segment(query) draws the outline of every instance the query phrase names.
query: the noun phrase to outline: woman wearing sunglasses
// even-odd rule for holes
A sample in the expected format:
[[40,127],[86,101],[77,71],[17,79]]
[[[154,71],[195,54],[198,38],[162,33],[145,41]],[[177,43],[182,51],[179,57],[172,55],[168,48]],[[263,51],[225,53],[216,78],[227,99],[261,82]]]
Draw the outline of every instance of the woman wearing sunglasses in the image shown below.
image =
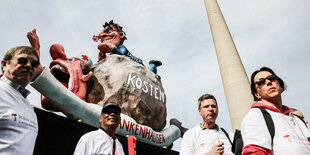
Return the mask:
[[[290,108],[282,104],[282,99],[281,94],[285,89],[285,85],[282,79],[275,74],[271,68],[263,67],[251,74],[251,90],[255,101],[252,105],[250,110],[243,120],[241,130],[242,137],[244,142],[242,154],[268,154],[280,155],[291,154],[306,155],[310,154],[310,146],[309,139],[310,135],[306,127],[303,122],[292,114]],[[269,113],[272,119],[274,128],[274,136],[273,139],[270,133],[261,110],[254,107],[262,107]]]

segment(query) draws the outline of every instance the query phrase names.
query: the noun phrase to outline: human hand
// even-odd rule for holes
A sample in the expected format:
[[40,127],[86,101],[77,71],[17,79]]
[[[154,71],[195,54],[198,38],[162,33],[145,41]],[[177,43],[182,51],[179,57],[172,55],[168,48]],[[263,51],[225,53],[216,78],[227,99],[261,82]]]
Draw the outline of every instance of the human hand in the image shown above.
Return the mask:
[[106,47],[110,52],[113,48],[117,47],[112,43],[106,43]]
[[100,51],[98,55],[98,61],[102,60],[103,59],[106,57],[106,53],[104,51]]
[[40,63],[37,69],[36,69],[34,78],[31,80],[33,81],[42,73],[45,68],[45,66],[42,66]]
[[214,145],[210,151],[206,154],[204,155],[222,155],[224,152],[224,145],[223,147],[224,143],[221,141],[220,141],[215,145]]

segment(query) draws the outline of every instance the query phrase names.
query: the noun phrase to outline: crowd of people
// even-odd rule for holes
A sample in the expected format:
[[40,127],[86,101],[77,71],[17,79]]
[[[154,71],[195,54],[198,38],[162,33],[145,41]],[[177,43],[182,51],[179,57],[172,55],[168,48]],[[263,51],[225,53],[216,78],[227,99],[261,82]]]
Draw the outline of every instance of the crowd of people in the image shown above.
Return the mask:
[[[284,82],[280,77],[275,74],[273,70],[267,67],[263,67],[258,70],[253,72],[251,79],[251,89],[254,100],[250,110],[243,120],[241,127],[241,132],[243,143],[242,154],[282,154],[294,154],[303,155],[310,154],[310,135],[307,124],[308,122],[303,116],[301,112],[295,109],[291,109],[283,104],[281,95],[285,88]],[[0,154],[32,154],[34,149],[36,139],[38,132],[38,124],[36,115],[32,106],[26,98],[30,92],[25,87],[40,74],[39,70],[40,60],[36,50],[30,47],[24,46],[18,46],[7,51],[1,62],[1,67],[2,73],[0,81]],[[202,123],[186,131],[183,137],[180,153],[182,155],[205,154],[209,155],[234,154],[232,151],[233,132],[228,133],[215,122],[218,116],[218,104],[215,97],[210,94],[204,94],[198,100],[198,112],[202,118]],[[101,128],[95,131],[90,132],[82,136],[76,147],[74,154],[124,154],[122,145],[117,139],[115,135],[115,131],[121,120],[120,116],[121,110],[118,104],[111,102],[103,106],[100,118]],[[271,137],[270,130],[266,125],[264,116],[259,108],[263,108],[270,115],[273,122],[274,133]]]

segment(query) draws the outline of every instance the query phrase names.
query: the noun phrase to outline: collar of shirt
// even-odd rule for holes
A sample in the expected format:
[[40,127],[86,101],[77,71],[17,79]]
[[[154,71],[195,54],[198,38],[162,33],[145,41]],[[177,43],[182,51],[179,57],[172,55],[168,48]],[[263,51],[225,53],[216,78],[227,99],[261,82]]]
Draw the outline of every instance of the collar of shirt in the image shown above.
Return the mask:
[[15,89],[22,94],[22,95],[25,99],[30,93],[30,91],[26,89],[25,88],[24,92],[23,94],[23,90],[21,86],[22,85],[20,85],[17,83],[13,82],[5,77],[6,76],[2,76],[0,79],[4,82],[6,83]]
[[[208,129],[206,128],[201,124],[200,123],[200,128],[203,130]],[[215,123],[216,127],[215,129],[218,131],[219,131],[219,126],[216,124]]]
[[115,136],[114,137],[114,138],[110,136],[110,135],[104,128],[100,127],[101,131],[102,130],[111,137],[111,138],[115,140],[116,139],[118,138]]

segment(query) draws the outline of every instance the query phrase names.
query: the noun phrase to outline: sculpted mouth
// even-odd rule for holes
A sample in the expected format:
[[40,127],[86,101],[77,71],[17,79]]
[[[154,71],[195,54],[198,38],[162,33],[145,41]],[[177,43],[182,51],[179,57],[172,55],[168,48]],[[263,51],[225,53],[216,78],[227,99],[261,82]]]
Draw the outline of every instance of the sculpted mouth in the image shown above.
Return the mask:
[[114,39],[112,37],[108,37],[106,38],[102,38],[101,41],[102,42],[108,41]]
[[51,72],[57,80],[63,84],[64,86],[68,88],[68,86],[70,75],[69,75],[67,70],[65,70],[67,69],[63,67],[58,64],[54,65],[51,69]]
[[101,40],[101,42],[104,42],[110,40],[112,39],[103,39],[105,40]]

